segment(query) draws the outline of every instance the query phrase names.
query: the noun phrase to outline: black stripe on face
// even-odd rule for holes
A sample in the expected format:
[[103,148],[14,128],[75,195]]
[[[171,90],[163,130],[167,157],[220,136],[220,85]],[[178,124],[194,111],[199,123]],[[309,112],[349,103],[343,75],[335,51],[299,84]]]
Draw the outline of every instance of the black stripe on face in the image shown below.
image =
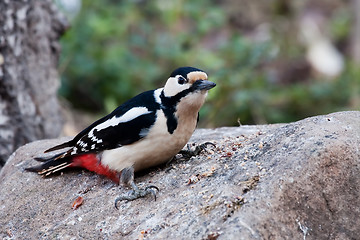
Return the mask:
[[177,119],[175,116],[176,106],[178,101],[172,97],[165,97],[164,92],[163,90],[160,96],[162,104],[161,103],[162,107],[161,107],[167,120],[166,122],[168,130],[169,133],[172,134],[174,134],[173,133],[177,127],[178,124]]
[[166,118],[167,118],[167,125],[168,131],[171,135],[176,130],[178,123],[175,113],[177,105],[183,97],[187,96],[188,94],[197,90],[196,87],[192,86],[188,89],[184,90],[176,95],[171,97],[167,97],[164,95],[164,91],[161,92],[160,96],[162,104],[162,109]]
[[193,83],[190,88],[184,90],[180,92],[174,96],[166,97],[164,94],[164,90],[162,91],[160,95],[161,103],[161,109],[163,110],[164,114],[167,119],[167,125],[168,131],[171,135],[174,132],[177,127],[178,123],[178,121],[175,115],[175,113],[177,105],[181,100],[183,98],[189,94],[193,92],[202,91],[206,91],[216,86],[216,84],[212,82],[205,80],[198,80]]

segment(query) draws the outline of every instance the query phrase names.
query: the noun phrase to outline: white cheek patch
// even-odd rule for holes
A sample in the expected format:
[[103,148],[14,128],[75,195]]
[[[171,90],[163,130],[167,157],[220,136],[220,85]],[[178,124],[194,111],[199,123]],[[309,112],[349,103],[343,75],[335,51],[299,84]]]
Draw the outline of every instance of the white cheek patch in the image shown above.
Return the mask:
[[191,86],[192,85],[188,83],[186,84],[178,84],[178,80],[177,77],[171,77],[173,78],[169,78],[166,83],[164,89],[164,95],[168,97],[174,96],[179,93],[185,90],[190,88]]

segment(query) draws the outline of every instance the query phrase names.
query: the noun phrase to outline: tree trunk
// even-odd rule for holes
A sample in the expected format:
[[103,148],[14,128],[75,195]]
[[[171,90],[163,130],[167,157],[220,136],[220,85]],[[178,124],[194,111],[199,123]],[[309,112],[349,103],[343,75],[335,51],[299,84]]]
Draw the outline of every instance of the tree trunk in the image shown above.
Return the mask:
[[28,142],[43,138],[58,137],[62,127],[62,119],[60,115],[60,108],[57,100],[56,93],[59,86],[59,80],[56,68],[58,61],[60,47],[58,41],[68,26],[65,18],[60,15],[51,0],[0,0],[0,7],[0,169],[10,154],[18,147]]

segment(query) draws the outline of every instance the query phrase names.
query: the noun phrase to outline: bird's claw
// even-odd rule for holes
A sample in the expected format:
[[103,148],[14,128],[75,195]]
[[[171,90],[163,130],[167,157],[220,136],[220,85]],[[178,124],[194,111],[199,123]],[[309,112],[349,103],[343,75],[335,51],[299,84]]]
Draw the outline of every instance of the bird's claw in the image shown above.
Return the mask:
[[196,146],[194,150],[192,150],[190,149],[190,145],[187,145],[187,150],[182,150],[178,153],[180,154],[184,157],[183,158],[189,159],[193,156],[195,156],[199,154],[206,149],[208,145],[210,145],[214,147],[216,147],[216,145],[214,143],[210,142],[206,142],[202,144]]
[[136,200],[136,199],[144,197],[150,194],[154,196],[154,200],[156,201],[156,191],[160,192],[159,188],[153,185],[149,185],[151,186],[148,186],[144,189],[134,189],[125,194],[118,196],[115,200],[115,208],[118,209],[117,204],[118,206],[118,202],[125,200],[130,201]]

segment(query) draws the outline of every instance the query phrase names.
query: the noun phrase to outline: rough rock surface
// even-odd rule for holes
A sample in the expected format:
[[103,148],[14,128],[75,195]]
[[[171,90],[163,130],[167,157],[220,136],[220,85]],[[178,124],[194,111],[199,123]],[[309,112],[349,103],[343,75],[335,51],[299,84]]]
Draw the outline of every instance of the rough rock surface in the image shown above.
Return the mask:
[[[118,211],[114,207],[114,198],[127,190],[102,177],[83,170],[71,170],[59,175],[44,179],[36,174],[22,171],[24,168],[36,164],[31,158],[40,154],[43,150],[65,139],[39,141],[28,144],[22,147],[12,155],[0,174],[0,237],[7,239],[359,239],[360,233],[360,112],[342,112],[323,116],[317,116],[293,123],[277,125],[247,126],[209,130],[198,130],[191,141],[199,143],[212,140],[218,147],[188,161],[176,161],[167,166],[162,166],[137,175],[136,182],[142,185],[155,184],[161,189],[156,202],[151,197],[121,204]],[[74,211],[72,208],[73,201],[80,196],[84,199],[83,204]]]

